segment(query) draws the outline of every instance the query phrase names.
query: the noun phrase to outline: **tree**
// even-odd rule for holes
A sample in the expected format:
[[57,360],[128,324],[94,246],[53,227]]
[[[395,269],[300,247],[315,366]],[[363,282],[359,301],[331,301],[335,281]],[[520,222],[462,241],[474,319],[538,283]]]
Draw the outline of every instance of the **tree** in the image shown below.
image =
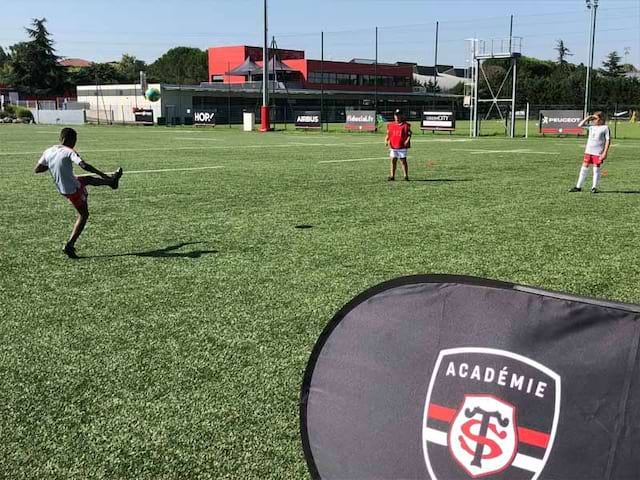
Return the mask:
[[4,66],[9,60],[9,57],[3,48],[0,45],[0,68]]
[[58,64],[58,58],[53,47],[54,43],[45,25],[46,19],[33,19],[32,28],[25,29],[31,41],[21,42],[10,47],[10,58],[9,63],[11,70],[10,81],[14,86],[22,89],[28,93],[37,94],[50,94],[61,93],[64,85],[64,71]]
[[557,40],[557,45],[555,49],[558,53],[558,64],[564,67],[568,63],[565,57],[573,56],[568,47],[566,47],[563,40]]
[[432,79],[429,79],[425,84],[426,92],[433,93],[440,93],[441,89],[439,85]]
[[196,48],[186,47],[178,47],[171,49],[149,66],[148,73],[151,81],[178,84],[198,84],[208,79],[208,57],[206,52]]
[[622,65],[620,64],[621,56],[615,51],[611,51],[607,56],[607,58],[602,64],[605,70],[605,74],[612,77],[621,76],[624,72]]
[[110,84],[115,84],[122,83],[126,81],[121,75],[117,67],[108,63],[94,63],[88,67],[83,68],[71,75],[69,83],[73,86],[83,85]]
[[139,71],[146,71],[147,67],[145,62],[136,58],[137,57],[124,53],[120,61],[115,66],[116,69],[123,82],[130,83],[138,83],[140,76]]

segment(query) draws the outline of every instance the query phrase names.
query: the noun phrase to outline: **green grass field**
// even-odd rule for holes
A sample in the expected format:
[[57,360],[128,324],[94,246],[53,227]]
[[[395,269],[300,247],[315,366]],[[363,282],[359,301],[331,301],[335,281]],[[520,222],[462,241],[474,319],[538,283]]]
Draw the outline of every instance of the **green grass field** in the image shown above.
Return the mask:
[[299,441],[298,396],[305,363],[321,330],[340,307],[365,288],[397,276],[419,273],[449,273],[473,275],[628,302],[640,302],[638,246],[640,239],[640,201],[639,140],[614,140],[600,194],[567,194],[578,173],[584,140],[546,138],[516,139],[416,135],[410,157],[411,182],[386,183],[388,160],[381,136],[280,132],[264,135],[225,129],[80,127],[78,149],[94,166],[111,171],[121,164],[126,171],[119,191],[95,188],[90,193],[91,219],[77,246],[82,259],[70,261],[60,252],[75,218],[71,205],[55,191],[48,174],[33,175],[33,167],[43,149],[57,142],[58,128],[43,126],[0,126],[1,291],[0,356],[0,477],[39,479],[220,479],[296,479],[308,476]]

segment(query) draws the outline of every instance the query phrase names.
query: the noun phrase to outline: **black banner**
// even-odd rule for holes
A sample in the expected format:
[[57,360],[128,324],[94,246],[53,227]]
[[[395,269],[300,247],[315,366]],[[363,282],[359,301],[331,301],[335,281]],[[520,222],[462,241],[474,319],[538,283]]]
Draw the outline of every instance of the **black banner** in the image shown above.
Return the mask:
[[346,121],[345,128],[348,130],[357,130],[374,131],[377,129],[376,118],[376,111],[360,110],[346,110]]
[[295,127],[302,129],[319,129],[322,127],[321,120],[321,111],[296,111],[295,114]]
[[194,110],[193,117],[193,121],[194,125],[205,125],[216,126],[216,112],[211,111]]
[[139,123],[152,124],[154,123],[154,114],[152,109],[135,109],[134,112],[135,122]]
[[325,479],[364,478],[459,480],[476,478],[508,480],[563,479],[640,479],[638,452],[640,437],[640,366],[638,355],[640,339],[640,306],[590,299],[484,279],[443,275],[404,277],[376,286],[356,297],[337,313],[316,342],[305,373],[300,402],[302,444],[312,477]]
[[448,131],[450,132],[455,130],[455,113],[450,111],[425,111],[422,118],[421,129],[427,131]]
[[584,133],[584,130],[580,127],[578,127],[579,122],[583,119],[583,112],[580,110],[540,110],[539,127],[539,131],[543,134],[566,134],[579,135]]

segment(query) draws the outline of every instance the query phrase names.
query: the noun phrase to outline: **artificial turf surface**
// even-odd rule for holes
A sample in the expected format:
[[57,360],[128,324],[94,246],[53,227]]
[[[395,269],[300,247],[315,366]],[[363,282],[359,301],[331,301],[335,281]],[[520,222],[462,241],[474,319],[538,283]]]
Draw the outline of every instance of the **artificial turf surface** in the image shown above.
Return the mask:
[[40,152],[57,141],[57,127],[4,125],[0,127],[0,208],[2,225],[0,267],[0,478],[134,478],[138,479],[209,478],[305,478],[307,474],[299,440],[298,399],[303,370],[316,338],[334,313],[354,295],[381,281],[414,273],[449,273],[481,276],[620,301],[640,302],[638,247],[640,208],[639,140],[614,140],[600,195],[567,193],[578,173],[585,140],[548,138],[516,139],[416,135],[409,160],[411,182],[386,182],[388,163],[381,135],[278,132],[266,135],[223,129],[80,127],[78,149],[87,161],[104,170],[125,169],[120,190],[90,189],[91,219],[77,246],[82,259],[70,261],[60,252],[75,218],[71,205],[56,193],[48,174],[32,174]]

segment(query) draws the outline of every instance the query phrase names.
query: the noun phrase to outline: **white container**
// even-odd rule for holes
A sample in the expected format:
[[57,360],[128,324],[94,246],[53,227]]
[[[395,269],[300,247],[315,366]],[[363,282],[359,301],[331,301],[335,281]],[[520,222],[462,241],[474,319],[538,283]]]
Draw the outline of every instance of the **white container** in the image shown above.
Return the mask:
[[251,112],[244,112],[243,115],[243,130],[247,132],[253,131],[255,128],[255,113]]

